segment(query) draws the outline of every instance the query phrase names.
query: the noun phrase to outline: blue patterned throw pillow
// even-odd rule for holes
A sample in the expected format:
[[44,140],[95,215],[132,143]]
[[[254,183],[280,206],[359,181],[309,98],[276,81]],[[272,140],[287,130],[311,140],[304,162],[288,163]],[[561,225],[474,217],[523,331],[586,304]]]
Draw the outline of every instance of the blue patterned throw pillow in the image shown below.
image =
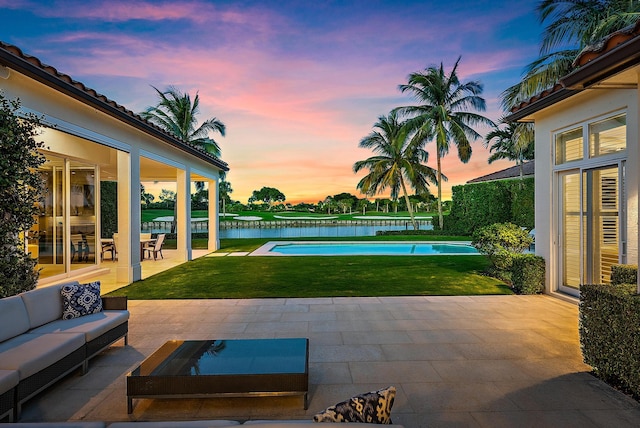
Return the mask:
[[393,405],[396,391],[395,387],[391,386],[386,388],[371,392],[355,396],[347,400],[330,407],[314,416],[313,422],[356,422],[378,424],[392,424],[391,417],[391,409]]
[[96,281],[88,284],[70,284],[62,286],[61,290],[61,294],[63,302],[63,312],[62,319],[71,319],[80,317],[86,315],[97,313],[102,311],[102,300],[100,294],[100,282]]

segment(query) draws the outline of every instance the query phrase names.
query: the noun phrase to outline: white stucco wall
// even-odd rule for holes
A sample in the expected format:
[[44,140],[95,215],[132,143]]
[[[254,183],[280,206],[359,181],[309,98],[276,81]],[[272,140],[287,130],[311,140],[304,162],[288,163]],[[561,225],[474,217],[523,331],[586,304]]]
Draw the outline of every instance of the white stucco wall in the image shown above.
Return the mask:
[[637,89],[593,89],[584,91],[532,115],[535,122],[535,145],[536,161],[535,168],[536,240],[536,253],[546,259],[547,268],[546,292],[556,291],[558,287],[557,280],[558,265],[555,245],[558,238],[558,232],[556,224],[559,203],[553,163],[553,138],[557,132],[622,111],[627,112],[627,157],[625,187],[625,195],[627,199],[627,263],[638,263],[638,198],[639,178],[638,171],[639,149],[638,144],[639,100]]
[[[191,181],[206,181],[211,185],[217,185],[220,170],[206,161],[151,136],[140,130],[32,79],[11,70],[8,79],[0,79],[0,88],[8,99],[19,99],[24,110],[44,117],[43,122],[56,130],[45,132],[42,137],[49,151],[104,167],[110,166],[118,172],[119,192],[119,234],[130,242],[118,259],[118,278],[124,281],[134,281],[140,279],[140,254],[132,249],[139,240],[140,210],[140,184],[141,178],[140,155],[154,162],[169,167],[182,192],[178,193],[178,205],[181,210],[178,214],[178,253],[186,260],[191,259],[189,218],[190,214],[189,193]],[[216,239],[209,241],[217,247],[208,250],[216,250],[218,245],[217,231],[210,231]],[[211,211],[217,215],[217,200],[213,200]],[[167,177],[152,177],[161,181]],[[209,227],[217,227],[216,222]]]

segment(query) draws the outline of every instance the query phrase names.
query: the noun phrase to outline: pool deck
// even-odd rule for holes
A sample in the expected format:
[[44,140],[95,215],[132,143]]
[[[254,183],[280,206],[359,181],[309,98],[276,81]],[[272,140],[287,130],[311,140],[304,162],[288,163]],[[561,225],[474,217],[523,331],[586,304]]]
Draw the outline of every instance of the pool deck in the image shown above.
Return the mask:
[[[128,347],[120,341],[92,360],[85,376],[75,372],[25,404],[22,421],[140,421],[214,419],[309,419],[316,413],[355,394],[393,385],[398,389],[392,412],[393,420],[407,428],[436,427],[621,427],[636,427],[640,418],[640,404],[589,374],[590,368],[582,362],[578,334],[578,305],[549,296],[445,296],[439,297],[418,297],[226,299],[129,301],[131,315]],[[133,414],[127,415],[125,375],[166,341],[173,339],[194,339],[274,338],[279,337],[305,337],[310,339],[310,380],[309,409],[304,411],[300,397],[135,400]]]

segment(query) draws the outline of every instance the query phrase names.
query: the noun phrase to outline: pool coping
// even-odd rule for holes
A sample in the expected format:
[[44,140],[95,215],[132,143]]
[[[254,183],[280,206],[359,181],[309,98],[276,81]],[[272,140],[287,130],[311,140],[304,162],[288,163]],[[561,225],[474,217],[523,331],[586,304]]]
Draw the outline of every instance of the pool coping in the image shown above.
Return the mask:
[[262,256],[285,257],[309,257],[316,256],[320,257],[329,256],[415,256],[436,256],[459,255],[482,255],[479,253],[458,253],[436,254],[400,254],[396,253],[382,254],[359,254],[355,255],[349,254],[330,253],[326,254],[284,254],[270,251],[276,246],[283,244],[332,244],[359,243],[382,244],[462,244],[471,245],[471,241],[307,241],[301,240],[299,241],[269,241],[260,247],[248,254],[248,256]]

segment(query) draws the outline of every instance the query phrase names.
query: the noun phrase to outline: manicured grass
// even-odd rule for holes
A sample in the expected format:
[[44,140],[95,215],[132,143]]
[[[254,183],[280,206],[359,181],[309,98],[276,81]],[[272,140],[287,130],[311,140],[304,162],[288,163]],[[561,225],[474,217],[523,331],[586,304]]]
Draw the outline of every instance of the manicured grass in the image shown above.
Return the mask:
[[482,256],[356,256],[322,257],[226,257],[204,257],[179,266],[115,291],[109,295],[127,296],[131,299],[251,298],[365,296],[452,295],[513,294],[502,281],[481,274],[487,267],[487,259]]

